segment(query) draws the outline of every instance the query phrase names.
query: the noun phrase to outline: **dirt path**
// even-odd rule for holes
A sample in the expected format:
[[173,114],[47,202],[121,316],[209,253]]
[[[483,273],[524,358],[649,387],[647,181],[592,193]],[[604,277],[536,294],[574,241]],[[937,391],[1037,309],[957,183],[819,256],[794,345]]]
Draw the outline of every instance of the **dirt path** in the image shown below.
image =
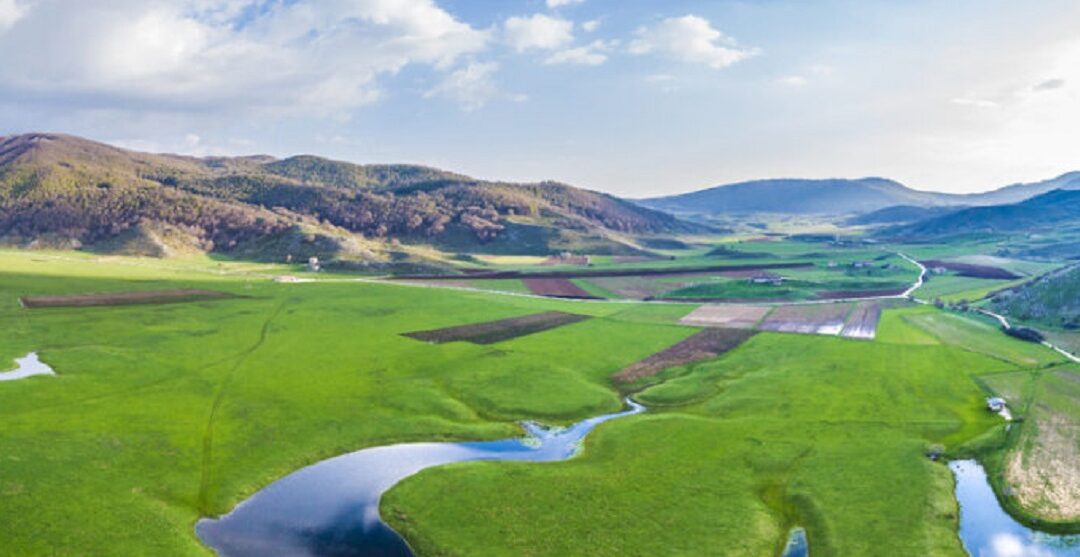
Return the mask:
[[283,310],[288,302],[283,300],[275,309],[262,325],[258,338],[253,344],[237,356],[235,362],[226,372],[219,386],[212,403],[202,441],[203,450],[201,466],[201,474],[198,498],[198,509],[205,516],[209,511],[208,495],[211,478],[211,474],[214,424],[219,409],[231,384],[239,369],[255,351],[259,349],[266,341],[271,323]]
[[[1045,340],[1042,340],[1041,344],[1055,351],[1069,360],[1074,363],[1080,363],[1080,358],[1058,346]],[[1012,328],[1009,320],[1005,316],[986,309],[978,308],[975,311],[984,315],[994,318],[1000,323],[1003,328]]]

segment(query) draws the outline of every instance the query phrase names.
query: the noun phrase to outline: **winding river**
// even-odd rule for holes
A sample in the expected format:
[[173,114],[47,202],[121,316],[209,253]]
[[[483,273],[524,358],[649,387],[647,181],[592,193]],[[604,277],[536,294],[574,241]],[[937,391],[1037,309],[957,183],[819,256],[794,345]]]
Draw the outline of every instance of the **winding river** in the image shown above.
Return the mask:
[[377,557],[406,557],[413,555],[406,542],[379,517],[379,502],[382,494],[402,480],[426,468],[450,463],[482,460],[547,462],[564,460],[574,456],[586,435],[603,422],[645,411],[645,407],[627,399],[630,410],[590,418],[565,428],[548,428],[529,422],[523,424],[527,437],[487,442],[431,443],[412,443],[369,448],[322,461],[286,476],[258,492],[221,518],[200,520],[195,527],[198,537],[220,555],[230,557],[279,556],[336,557],[354,556]]

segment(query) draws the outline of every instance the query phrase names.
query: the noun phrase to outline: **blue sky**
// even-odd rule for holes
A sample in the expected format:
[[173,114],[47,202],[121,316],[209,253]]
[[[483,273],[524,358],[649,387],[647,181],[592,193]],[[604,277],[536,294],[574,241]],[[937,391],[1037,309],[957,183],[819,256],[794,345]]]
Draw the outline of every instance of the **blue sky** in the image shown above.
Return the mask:
[[753,178],[890,176],[916,188],[961,192],[1050,177],[1080,167],[1080,3],[1070,0],[911,0],[759,0],[755,1],[501,0],[0,0],[0,134],[45,130],[68,132],[139,149],[197,154],[311,153],[358,162],[417,162],[493,179],[524,180],[554,179],[627,196],[665,194]]

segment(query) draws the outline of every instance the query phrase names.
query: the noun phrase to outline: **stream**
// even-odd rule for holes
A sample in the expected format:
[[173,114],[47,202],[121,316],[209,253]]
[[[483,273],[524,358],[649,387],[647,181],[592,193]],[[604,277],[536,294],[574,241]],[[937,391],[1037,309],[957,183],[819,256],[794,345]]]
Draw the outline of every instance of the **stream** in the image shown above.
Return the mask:
[[40,360],[35,352],[31,352],[24,357],[16,359],[16,367],[13,371],[0,372],[0,381],[9,381],[21,379],[37,375],[56,375],[52,368]]
[[531,422],[522,423],[527,437],[485,442],[411,443],[369,448],[325,460],[292,473],[264,488],[220,518],[200,520],[195,527],[198,537],[221,556],[232,557],[279,556],[336,557],[354,556],[377,557],[407,557],[413,554],[404,540],[380,518],[379,505],[381,495],[402,480],[427,468],[455,462],[480,461],[517,461],[546,462],[566,460],[576,454],[582,441],[597,425],[610,420],[644,412],[646,407],[627,399],[628,410],[587,419],[565,428],[547,428]]
[[1057,535],[1040,532],[1026,527],[1015,520],[1002,508],[989,483],[984,468],[974,460],[950,461],[949,466],[956,478],[956,496],[960,506],[960,522],[959,535],[967,552],[974,557],[1080,557],[1080,535]]

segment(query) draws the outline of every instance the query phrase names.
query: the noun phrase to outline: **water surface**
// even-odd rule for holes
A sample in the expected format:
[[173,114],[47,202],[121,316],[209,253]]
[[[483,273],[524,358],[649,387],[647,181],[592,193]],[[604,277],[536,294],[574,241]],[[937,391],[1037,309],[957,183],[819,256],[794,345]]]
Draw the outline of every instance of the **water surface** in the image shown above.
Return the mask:
[[1005,512],[992,490],[983,467],[974,460],[951,461],[949,465],[956,478],[956,495],[960,505],[960,537],[968,553],[974,557],[1080,557],[1080,535],[1057,535],[1040,532],[1022,525]]
[[16,364],[16,368],[12,371],[0,372],[0,381],[4,381],[17,380],[36,375],[55,375],[53,369],[39,359],[36,352],[31,352],[27,356],[15,360]]
[[379,517],[379,501],[382,494],[403,479],[426,468],[454,462],[489,460],[542,462],[565,460],[576,453],[583,438],[601,422],[645,411],[643,406],[628,400],[629,410],[588,419],[565,428],[545,428],[533,423],[524,423],[527,437],[500,441],[449,443],[412,443],[370,448],[332,458],[297,471],[273,483],[236,507],[232,512],[218,519],[202,519],[196,526],[197,536],[220,555],[228,557],[282,556],[331,557],[361,556],[368,557],[407,557],[413,555],[404,540]]
[[809,557],[809,550],[806,532],[803,528],[798,527],[791,530],[787,544],[782,554],[782,557]]

